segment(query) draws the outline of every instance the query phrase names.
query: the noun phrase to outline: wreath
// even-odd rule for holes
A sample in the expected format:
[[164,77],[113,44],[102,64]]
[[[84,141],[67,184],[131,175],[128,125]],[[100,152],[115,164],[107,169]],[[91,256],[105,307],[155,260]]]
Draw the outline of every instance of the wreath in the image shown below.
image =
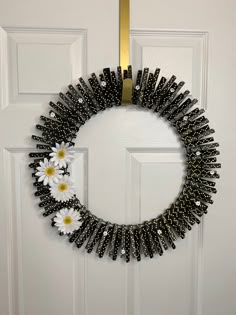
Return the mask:
[[33,194],[40,199],[39,207],[44,208],[43,217],[51,216],[51,225],[57,228],[60,235],[67,235],[69,242],[74,243],[79,249],[86,243],[85,247],[88,253],[95,251],[101,259],[106,252],[114,261],[119,256],[127,262],[133,257],[140,261],[142,255],[152,257],[156,254],[161,256],[168,248],[176,248],[175,242],[179,237],[184,238],[186,233],[195,223],[199,224],[202,216],[207,213],[208,205],[213,203],[211,194],[216,192],[214,179],[219,177],[216,169],[221,167],[216,158],[219,153],[216,149],[219,145],[211,135],[215,131],[208,126],[209,121],[203,114],[204,110],[194,106],[198,100],[189,98],[189,91],[180,92],[185,82],[176,83],[176,77],[172,76],[168,81],[164,76],[159,79],[160,69],[156,69],[154,73],[149,72],[148,67],[138,71],[136,77],[136,81],[132,87],[132,104],[151,110],[167,121],[176,131],[185,149],[186,163],[186,173],[182,189],[173,203],[158,216],[143,223],[124,225],[112,223],[99,218],[81,204],[75,193],[75,187],[70,178],[69,167],[73,159],[73,142],[81,126],[95,114],[108,108],[122,105],[122,94],[125,80],[132,79],[132,69],[130,65],[124,72],[119,65],[116,72],[106,67],[98,78],[94,72],[88,79],[89,85],[81,78],[76,86],[69,85],[66,93],[59,93],[59,99],[56,104],[50,101],[49,117],[40,116],[41,124],[36,124],[36,129],[42,132],[41,136],[33,135],[32,139],[37,142],[36,147],[37,151],[29,154],[33,160],[29,166],[33,171],[32,175],[35,180],[33,185],[36,190]]

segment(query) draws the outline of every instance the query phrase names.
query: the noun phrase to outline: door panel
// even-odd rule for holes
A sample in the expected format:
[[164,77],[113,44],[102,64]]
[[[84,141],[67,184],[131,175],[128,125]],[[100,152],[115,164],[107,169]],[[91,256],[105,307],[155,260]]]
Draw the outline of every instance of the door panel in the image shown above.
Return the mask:
[[[89,255],[83,250],[74,248],[50,226],[50,220],[44,219],[33,197],[28,155],[34,145],[30,139],[40,115],[47,113],[47,102],[57,98],[57,93],[64,90],[68,84],[89,73],[101,71],[103,67],[116,67],[118,63],[118,1],[82,1],[62,3],[41,1],[36,3],[28,0],[8,2],[2,0],[0,4],[0,95],[1,189],[0,256],[0,315],[78,315],[112,314],[117,315],[151,315],[157,313],[163,315],[233,315],[236,311],[235,297],[236,251],[234,240],[235,219],[234,194],[234,171],[232,167],[236,150],[233,137],[236,131],[234,121],[235,107],[232,100],[235,82],[234,72],[235,64],[235,3],[229,0],[221,4],[209,0],[195,3],[184,0],[179,2],[131,1],[131,56],[134,72],[146,66],[153,70],[160,66],[163,76],[177,75],[178,82],[182,80],[186,82],[185,86],[199,101],[199,105],[206,110],[212,126],[217,130],[215,139],[220,142],[221,155],[219,160],[223,163],[222,178],[217,182],[219,192],[202,223],[191,231],[184,240],[177,240],[177,250],[167,251],[163,257],[145,258],[139,263],[133,261],[127,264],[121,261],[114,262],[107,258],[100,259],[93,254]],[[150,112],[130,105],[110,109],[91,118],[80,130],[76,143],[76,158],[72,167],[72,173],[80,200],[95,214],[113,222],[122,223],[141,222],[157,215],[173,201],[181,186],[184,173],[184,152],[173,130],[163,121]]]

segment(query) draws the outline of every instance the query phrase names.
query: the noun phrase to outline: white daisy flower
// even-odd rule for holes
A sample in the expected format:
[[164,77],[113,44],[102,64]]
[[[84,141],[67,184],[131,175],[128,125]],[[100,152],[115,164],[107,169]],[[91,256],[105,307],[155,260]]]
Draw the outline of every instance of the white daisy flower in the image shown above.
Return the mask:
[[53,219],[59,231],[65,234],[67,234],[71,233],[79,228],[81,224],[81,220],[80,222],[79,220],[81,217],[77,210],[72,209],[74,208],[69,209],[63,208],[57,213],[55,218]]
[[64,175],[57,183],[53,183],[51,186],[50,191],[51,189],[51,195],[58,201],[63,201],[63,202],[68,200],[72,198],[75,193],[75,188],[73,183],[70,179],[68,175]]
[[49,154],[52,158],[49,160],[55,164],[53,165],[59,165],[60,169],[62,167],[66,167],[66,165],[70,164],[74,156],[74,151],[70,150],[73,148],[71,147],[69,147],[69,143],[66,143],[66,145],[63,141],[60,145],[57,143],[56,142],[56,147],[52,147],[53,152]]
[[46,185],[48,184],[51,185],[54,183],[57,183],[62,176],[60,174],[64,172],[61,170],[60,171],[58,166],[56,166],[46,158],[45,157],[44,162],[40,161],[40,167],[37,167],[38,172],[35,175],[39,177],[38,180],[39,182],[43,181],[43,184]]

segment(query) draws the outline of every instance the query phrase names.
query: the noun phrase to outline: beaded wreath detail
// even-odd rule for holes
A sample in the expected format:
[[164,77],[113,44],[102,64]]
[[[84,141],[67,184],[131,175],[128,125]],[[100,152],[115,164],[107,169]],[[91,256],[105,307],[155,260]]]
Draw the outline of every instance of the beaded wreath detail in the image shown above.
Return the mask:
[[127,78],[132,79],[132,69],[130,65],[122,75],[121,67],[117,67],[117,71],[112,71],[108,68],[104,68],[98,79],[94,72],[88,80],[89,85],[81,78],[76,86],[69,85],[68,90],[65,94],[59,92],[59,99],[57,103],[50,102],[49,118],[41,115],[40,119],[44,125],[37,124],[36,128],[42,132],[41,136],[32,135],[32,139],[37,142],[36,146],[37,152],[28,154],[34,161],[29,165],[33,172],[32,176],[36,181],[32,184],[37,191],[33,194],[40,199],[39,207],[44,208],[43,217],[51,216],[52,226],[57,227],[60,235],[67,234],[69,242],[74,243],[79,249],[86,243],[85,247],[88,253],[95,251],[101,259],[105,253],[114,260],[119,256],[129,263],[131,256],[139,261],[142,255],[152,257],[156,254],[161,256],[166,249],[171,248],[175,249],[175,242],[177,238],[184,238],[186,233],[196,223],[200,224],[200,218],[207,213],[208,204],[213,203],[211,194],[216,192],[214,179],[219,178],[216,169],[221,167],[216,158],[219,153],[216,149],[219,145],[211,135],[215,131],[208,126],[209,120],[203,115],[204,110],[197,107],[192,108],[198,100],[189,98],[189,91],[180,92],[185,82],[176,83],[176,77],[172,76],[168,81],[164,76],[158,80],[160,69],[156,69],[154,73],[149,72],[148,67],[138,71],[135,84],[132,90],[132,102],[135,106],[139,106],[151,110],[167,121],[177,132],[186,152],[186,175],[182,190],[171,206],[158,216],[140,224],[128,225],[121,225],[105,221],[91,213],[79,200],[74,193],[74,187],[67,168],[72,160],[73,151],[70,151],[80,127],[93,115],[108,108],[121,105],[123,80]]

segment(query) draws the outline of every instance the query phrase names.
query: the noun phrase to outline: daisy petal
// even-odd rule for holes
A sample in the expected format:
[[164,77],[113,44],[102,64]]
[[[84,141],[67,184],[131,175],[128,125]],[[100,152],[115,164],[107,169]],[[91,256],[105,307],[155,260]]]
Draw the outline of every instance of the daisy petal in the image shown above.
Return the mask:
[[45,176],[43,184],[46,185],[48,184],[49,180],[50,179],[46,176]]
[[41,176],[38,180],[38,182],[42,182],[44,180],[45,176],[44,174],[43,176]]

